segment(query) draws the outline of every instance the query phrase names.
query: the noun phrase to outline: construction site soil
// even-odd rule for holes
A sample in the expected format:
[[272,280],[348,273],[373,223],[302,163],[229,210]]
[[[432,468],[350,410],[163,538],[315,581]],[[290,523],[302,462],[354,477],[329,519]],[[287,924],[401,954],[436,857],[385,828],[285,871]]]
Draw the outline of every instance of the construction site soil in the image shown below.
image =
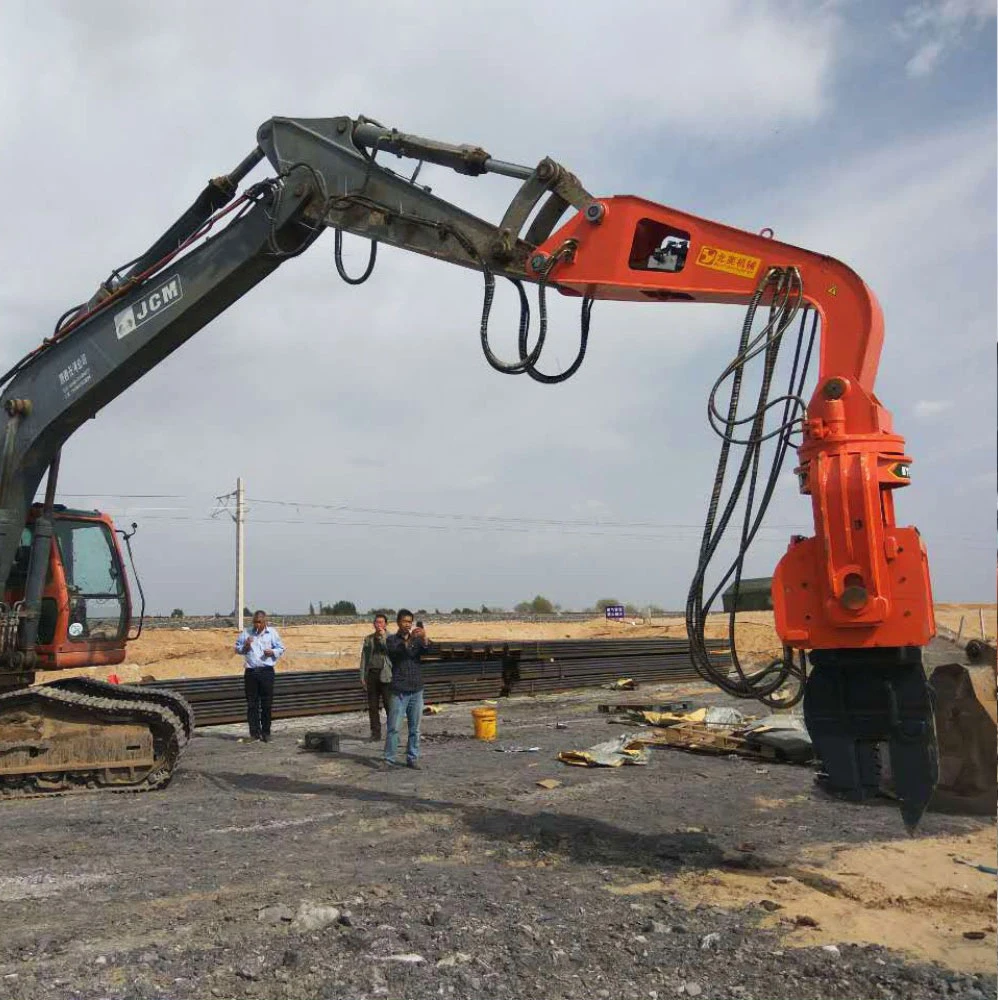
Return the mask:
[[[648,766],[590,769],[566,767],[555,759],[560,750],[585,748],[627,730],[596,710],[607,701],[732,703],[709,687],[658,687],[622,694],[603,690],[501,700],[497,742],[475,741],[469,705],[447,705],[424,721],[423,770],[380,769],[381,746],[364,741],[367,719],[357,715],[276,723],[272,743],[239,743],[242,726],[199,730],[167,790],[148,794],[16,800],[2,804],[0,996],[14,1000],[125,998],[286,998],[292,1000],[366,998],[671,998],[882,998],[993,997],[996,991],[995,878],[954,860],[996,864],[993,820],[929,814],[911,839],[891,803],[861,806],[837,802],[815,789],[813,768],[653,748]],[[297,744],[308,729],[335,729],[342,738],[338,754],[304,753]]]

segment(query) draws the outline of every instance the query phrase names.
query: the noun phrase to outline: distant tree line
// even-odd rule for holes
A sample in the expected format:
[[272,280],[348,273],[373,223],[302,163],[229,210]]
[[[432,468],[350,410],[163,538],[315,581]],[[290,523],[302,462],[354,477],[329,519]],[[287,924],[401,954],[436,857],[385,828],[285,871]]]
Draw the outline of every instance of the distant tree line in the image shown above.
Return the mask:
[[[654,616],[663,616],[666,612],[662,607],[653,604],[640,607],[630,602],[622,602],[615,598],[601,598],[590,608],[581,609],[596,614],[604,614],[607,607],[623,604],[627,616],[638,616],[648,613]],[[537,595],[530,600],[518,602],[513,609],[516,614],[535,615],[554,614],[566,609],[542,595]],[[319,602],[317,614],[325,616],[358,616],[357,606],[353,601],[339,600],[331,604]],[[505,613],[505,609],[482,604],[478,610],[468,607],[456,607],[449,613],[453,616],[471,616],[494,613]],[[374,607],[366,613],[371,617],[377,614],[383,614],[393,621],[397,610],[389,607]],[[427,610],[421,608],[414,612],[417,617],[430,614]],[[317,615],[315,604],[309,603],[309,616]],[[174,609],[173,617],[184,617],[181,609]],[[442,615],[438,607],[433,614]]]
[[[341,616],[356,616],[358,613],[355,603],[347,600],[339,600],[332,604],[319,603],[318,615]],[[315,605],[310,602],[309,609],[309,616],[316,616]]]
[[545,597],[537,594],[531,601],[524,601],[517,604],[514,609],[516,613],[525,614],[551,614],[561,610],[561,606],[554,603]]
[[638,616],[647,612],[654,616],[661,616],[666,613],[664,609],[654,604],[640,607],[628,602],[621,602],[619,599],[603,598],[598,600],[592,609],[596,613],[605,613],[607,607],[623,605],[625,609],[625,614],[631,616]]

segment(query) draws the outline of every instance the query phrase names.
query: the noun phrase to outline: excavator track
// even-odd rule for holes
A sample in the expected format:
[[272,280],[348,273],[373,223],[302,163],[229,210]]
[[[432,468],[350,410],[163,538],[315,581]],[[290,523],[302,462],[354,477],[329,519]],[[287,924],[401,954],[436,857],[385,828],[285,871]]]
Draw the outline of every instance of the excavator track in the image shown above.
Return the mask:
[[90,677],[78,676],[59,679],[45,686],[53,688],[113,699],[124,702],[137,700],[151,702],[171,711],[181,722],[181,730],[178,738],[182,750],[192,737],[195,724],[193,709],[187,700],[180,694],[170,690],[137,685],[115,684]]
[[185,721],[157,698],[150,699],[145,689],[110,685],[118,690],[104,694],[102,683],[88,680],[80,686],[38,686],[0,695],[0,798],[36,797],[100,791],[131,792],[163,788],[170,782],[179,754],[187,741]]

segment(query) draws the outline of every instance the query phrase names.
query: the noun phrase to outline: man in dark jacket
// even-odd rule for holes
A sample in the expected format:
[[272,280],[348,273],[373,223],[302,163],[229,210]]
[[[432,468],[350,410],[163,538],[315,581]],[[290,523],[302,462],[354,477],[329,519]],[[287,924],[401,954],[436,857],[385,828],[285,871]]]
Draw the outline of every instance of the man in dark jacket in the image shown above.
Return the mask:
[[386,767],[395,766],[399,739],[399,731],[403,716],[407,719],[408,737],[406,752],[406,763],[409,768],[418,769],[420,723],[423,709],[423,683],[419,659],[430,646],[421,623],[414,629],[412,612],[402,608],[397,615],[398,632],[387,638],[386,645],[392,667],[391,702],[384,754]]
[[380,741],[381,736],[380,708],[383,704],[387,721],[390,711],[390,686],[392,671],[386,645],[387,631],[387,616],[379,613],[373,618],[374,631],[364,639],[360,660],[360,681],[367,693],[371,741]]

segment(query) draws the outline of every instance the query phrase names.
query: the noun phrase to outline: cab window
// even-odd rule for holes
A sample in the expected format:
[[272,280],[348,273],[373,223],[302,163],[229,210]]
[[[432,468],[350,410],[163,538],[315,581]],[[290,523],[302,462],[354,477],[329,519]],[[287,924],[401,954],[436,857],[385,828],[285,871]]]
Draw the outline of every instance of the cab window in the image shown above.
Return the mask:
[[69,607],[68,641],[83,642],[90,640],[114,640],[124,638],[128,626],[124,579],[110,531],[105,524],[98,522],[55,520],[55,534],[67,584]]

